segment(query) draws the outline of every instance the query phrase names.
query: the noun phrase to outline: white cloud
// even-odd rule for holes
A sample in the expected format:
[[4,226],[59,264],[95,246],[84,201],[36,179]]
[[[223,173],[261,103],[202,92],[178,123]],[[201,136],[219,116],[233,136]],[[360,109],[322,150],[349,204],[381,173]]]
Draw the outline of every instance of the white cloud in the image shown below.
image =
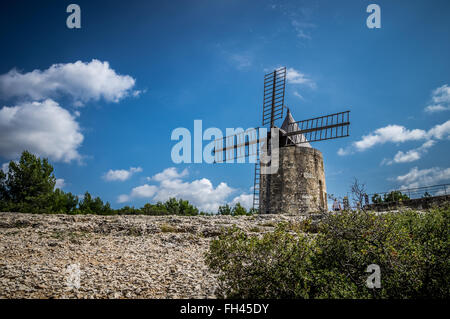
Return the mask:
[[253,194],[242,194],[240,195],[235,197],[230,203],[231,206],[233,206],[239,203],[248,210],[249,208],[250,210],[253,206]]
[[130,167],[130,169],[128,170],[120,169],[122,170],[114,170],[110,169],[103,177],[106,181],[123,181],[127,180],[134,174],[139,172],[143,172],[141,167]]
[[375,130],[374,132],[368,135],[363,136],[361,140],[354,143],[354,145],[358,151],[363,151],[372,147],[378,144],[383,144],[388,142],[399,143],[415,140],[420,140],[426,138],[427,135],[425,131],[419,129],[409,130],[402,126],[396,125],[388,125],[388,126]]
[[118,203],[122,203],[129,202],[130,200],[130,196],[125,194],[121,194],[123,195],[119,195],[117,201]]
[[225,183],[219,183],[215,188],[209,179],[204,178],[195,180],[188,182],[181,179],[189,174],[187,170],[179,172],[174,168],[169,168],[160,173],[156,174],[151,180],[158,182],[158,185],[152,185],[146,184],[133,188],[129,195],[123,194],[118,197],[118,202],[122,202],[130,201],[134,198],[146,198],[154,201],[165,201],[172,197],[188,200],[201,210],[205,211],[216,212],[219,206],[224,204],[228,201],[226,199],[235,191]]
[[339,148],[338,152],[336,153],[340,156],[344,156],[347,155],[351,153],[351,150],[349,148],[343,149],[345,148]]
[[432,97],[431,99],[433,104],[429,105],[425,108],[425,111],[430,113],[443,111],[450,110],[450,87],[446,84],[436,89],[432,92]]
[[155,175],[151,178],[148,178],[148,180],[152,180],[160,182],[171,179],[178,179],[184,177],[188,175],[188,171],[189,170],[185,169],[180,173],[178,173],[175,167],[171,167],[166,169],[162,172]]
[[299,92],[295,90],[293,93],[293,95],[299,98],[299,99],[304,100],[304,98]]
[[289,83],[306,85],[312,88],[315,88],[316,86],[315,82],[309,78],[303,73],[293,68],[287,68],[286,78]]
[[140,198],[149,198],[153,197],[158,190],[157,186],[145,184],[140,186],[139,186],[132,189],[130,197]]
[[413,149],[404,153],[401,151],[398,152],[394,157],[393,161],[396,163],[401,163],[412,162],[417,160],[421,158],[421,154],[416,150],[418,149]]
[[450,168],[446,168],[434,167],[432,168],[419,170],[417,167],[413,167],[407,174],[400,176],[396,177],[396,181],[404,184],[400,188],[411,188],[425,186],[429,186],[434,185],[440,182],[446,181],[450,179]]
[[242,70],[248,68],[252,65],[252,59],[250,55],[248,54],[238,54],[234,53],[229,56],[230,60],[233,65],[235,65],[238,70]]
[[450,103],[450,87],[446,84],[441,87],[440,87],[433,91],[433,95],[432,98],[433,102],[438,103]]
[[226,183],[222,182],[218,184],[215,188],[209,179],[203,178],[189,182],[184,182],[178,179],[170,180],[166,180],[161,183],[157,192],[154,198],[157,201],[163,201],[167,200],[171,197],[186,199],[196,206],[201,210],[207,211],[216,212],[219,206],[225,203],[227,198],[234,190],[227,185]]
[[430,105],[425,108],[425,111],[431,113],[443,111],[450,110],[450,105],[445,106],[441,105]]
[[[3,163],[1,167],[1,170],[6,174],[8,174],[9,170],[9,166],[10,162],[5,162],[7,163]],[[17,165],[19,162],[18,160],[14,160],[14,161]]]
[[428,131],[428,134],[429,138],[433,138],[433,137],[437,139],[446,139],[450,138],[450,120],[449,120],[444,123],[439,125],[434,126],[433,128]]
[[[420,129],[409,130],[403,126],[397,125],[390,125],[380,128],[369,134],[362,136],[361,140],[352,143],[350,147],[338,149],[338,155],[343,156],[353,153],[354,150],[359,151],[365,151],[377,145],[388,143],[402,143],[410,141],[426,140],[431,141],[431,139],[441,140],[450,138],[450,120],[449,120],[442,124],[436,125],[427,131]],[[424,144],[424,148],[430,147],[435,144],[431,142],[427,144]],[[413,150],[409,155],[410,159],[415,157]],[[398,158],[402,157],[401,153]]]
[[120,75],[110,68],[109,63],[94,59],[90,62],[86,62],[78,61],[74,63],[58,64],[54,64],[45,70],[35,70],[31,72],[23,73],[14,69],[5,74],[0,75],[0,94],[1,98],[22,97],[29,98],[33,100],[42,100],[47,98],[51,98],[55,99],[61,95],[71,96],[75,101],[75,105],[80,105],[91,100],[97,101],[102,98],[109,102],[117,102],[126,96],[136,94],[130,90],[135,84],[135,79],[128,75]]
[[57,189],[61,189],[66,186],[65,181],[64,179],[56,179],[55,187],[53,188]]
[[385,164],[390,165],[394,163],[403,163],[412,162],[418,160],[422,157],[422,155],[426,153],[428,149],[432,147],[436,142],[434,140],[430,140],[426,142],[423,145],[418,148],[410,150],[406,152],[400,151],[397,152],[393,159],[394,160],[386,160],[388,159],[383,160],[382,164]]
[[3,107],[0,111],[0,156],[10,159],[18,158],[23,150],[27,150],[40,156],[47,157],[55,161],[59,161],[68,162],[82,159],[77,149],[80,147],[84,137],[80,132],[80,128],[74,117],[66,110],[59,106],[58,102],[48,99],[41,102],[24,103],[13,107]]
[[302,22],[301,22],[296,19],[292,19],[291,22],[292,26],[293,26],[295,31],[298,38],[302,39],[306,39],[310,40],[312,38],[310,34],[311,33],[308,33],[307,29],[316,28],[316,25],[312,23]]
[[289,21],[297,38],[301,40],[308,39],[309,41],[312,37],[311,34],[311,30],[317,27],[317,25],[310,22],[313,18],[314,12],[314,8],[305,6],[304,4],[299,4],[298,1],[292,3],[282,2],[275,5],[271,5],[271,8],[280,12],[287,17],[286,21]]

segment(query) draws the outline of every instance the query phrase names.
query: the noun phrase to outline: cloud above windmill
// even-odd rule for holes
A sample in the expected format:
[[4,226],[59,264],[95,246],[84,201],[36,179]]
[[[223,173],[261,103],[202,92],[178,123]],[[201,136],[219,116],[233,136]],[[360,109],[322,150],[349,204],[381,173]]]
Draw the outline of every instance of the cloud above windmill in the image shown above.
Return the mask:
[[282,3],[271,4],[271,8],[278,11],[289,19],[286,20],[289,22],[296,37],[301,40],[312,40],[312,30],[318,27],[316,24],[311,22],[313,19],[314,11],[315,11],[313,7],[308,7],[301,3],[296,2],[292,3]]
[[233,65],[239,70],[243,70],[249,68],[252,64],[253,59],[251,55],[247,53],[243,54],[238,53],[234,53],[229,55],[229,59],[232,65]]
[[291,23],[295,31],[298,38],[303,39],[311,40],[312,38],[310,30],[315,28],[317,27],[315,24],[307,22],[303,22],[296,19],[291,19]]
[[295,84],[299,84],[307,86],[311,88],[316,88],[316,83],[305,74],[291,67],[287,68],[286,79],[288,83]]

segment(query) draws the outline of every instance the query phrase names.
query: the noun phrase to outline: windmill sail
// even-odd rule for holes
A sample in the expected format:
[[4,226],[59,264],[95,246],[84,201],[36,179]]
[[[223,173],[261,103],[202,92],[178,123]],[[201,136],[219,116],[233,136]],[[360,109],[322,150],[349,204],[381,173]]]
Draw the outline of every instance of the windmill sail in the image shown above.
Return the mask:
[[270,127],[274,127],[275,120],[283,118],[283,110],[285,94],[286,74],[286,67],[283,67],[265,75],[264,80],[263,112],[262,125],[270,124]]
[[338,138],[349,136],[349,124],[350,126],[349,115],[350,111],[343,112],[328,115],[300,121],[287,123],[287,127],[285,135],[290,138],[295,136],[294,143],[297,144],[307,143]]
[[215,162],[218,163],[228,162],[237,159],[248,157],[257,157],[259,154],[262,142],[266,141],[266,136],[265,131],[258,128],[250,128],[245,131],[243,130],[235,134],[214,140],[215,145],[214,150]]
[[[349,115],[350,111],[347,111],[301,121],[295,121],[289,110],[280,129],[280,137],[285,140],[281,145],[285,145],[294,144],[298,146],[311,147],[310,143],[319,141],[339,138],[349,136],[349,124],[350,126]],[[270,145],[265,145],[268,140],[268,136],[264,132],[269,133],[263,128],[253,128],[216,140],[214,151],[217,163],[223,162],[246,157],[259,156],[261,150],[266,147],[270,149]]]

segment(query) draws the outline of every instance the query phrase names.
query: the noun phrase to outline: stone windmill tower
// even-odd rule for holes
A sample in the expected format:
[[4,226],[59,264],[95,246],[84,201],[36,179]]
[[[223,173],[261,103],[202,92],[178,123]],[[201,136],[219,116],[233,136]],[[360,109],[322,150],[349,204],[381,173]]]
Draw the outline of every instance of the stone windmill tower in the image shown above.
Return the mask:
[[[259,201],[260,204],[259,209],[261,213],[271,213],[276,212],[293,214],[297,213],[302,214],[312,212],[327,211],[327,197],[323,158],[322,154],[319,150],[312,148],[310,144],[301,133],[298,135],[294,135],[288,138],[288,143],[279,148],[279,168],[277,173],[269,175],[265,174],[260,174]],[[290,128],[296,123],[288,109],[287,115],[280,129],[282,134],[288,132]],[[301,140],[305,141],[302,143],[294,143]]]
[[[264,80],[263,116],[262,126],[269,125],[270,132],[265,135],[261,132],[261,128],[252,129],[216,140],[214,149],[215,159],[218,163],[244,157],[252,158],[255,163],[255,170],[253,207],[263,214],[278,213],[303,214],[327,210],[327,195],[322,152],[312,147],[309,142],[313,142],[349,136],[349,111],[342,112],[300,121],[295,121],[290,111],[284,104],[286,77],[286,68],[283,67],[265,75]],[[288,110],[281,127],[276,127],[275,122],[283,118],[284,109]]]

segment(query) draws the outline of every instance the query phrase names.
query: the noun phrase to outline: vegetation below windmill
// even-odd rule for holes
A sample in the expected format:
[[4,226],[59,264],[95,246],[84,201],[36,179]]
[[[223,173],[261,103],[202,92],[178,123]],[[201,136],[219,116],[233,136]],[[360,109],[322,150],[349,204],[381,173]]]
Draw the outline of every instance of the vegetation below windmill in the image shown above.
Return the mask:
[[[10,161],[7,174],[0,169],[0,211],[5,211],[31,213],[89,214],[112,215],[140,214],[145,215],[183,215],[187,216],[208,215],[208,213],[202,212],[186,200],[171,198],[165,202],[159,202],[155,204],[146,203],[142,208],[138,208],[126,206],[119,209],[113,209],[108,202],[104,203],[100,197],[94,197],[87,191],[81,200],[78,196],[55,188],[56,179],[53,173],[53,168],[47,159],[42,159],[25,150],[18,162]],[[224,215],[251,215],[253,211],[248,211],[238,203],[233,208],[228,205],[220,207],[218,213]]]
[[[316,229],[311,228],[311,223],[305,222],[294,227],[290,224],[279,224],[275,231],[259,235],[250,234],[236,228],[232,229],[211,242],[209,251],[206,256],[206,261],[211,270],[219,275],[218,297],[238,298],[450,298],[450,258],[449,236],[450,206],[425,213],[421,213],[410,210],[397,213],[377,214],[369,212],[347,211],[337,214],[330,214],[323,218]],[[368,289],[366,282],[371,273],[366,273],[367,267],[372,264],[379,265],[381,274],[381,288]]]

